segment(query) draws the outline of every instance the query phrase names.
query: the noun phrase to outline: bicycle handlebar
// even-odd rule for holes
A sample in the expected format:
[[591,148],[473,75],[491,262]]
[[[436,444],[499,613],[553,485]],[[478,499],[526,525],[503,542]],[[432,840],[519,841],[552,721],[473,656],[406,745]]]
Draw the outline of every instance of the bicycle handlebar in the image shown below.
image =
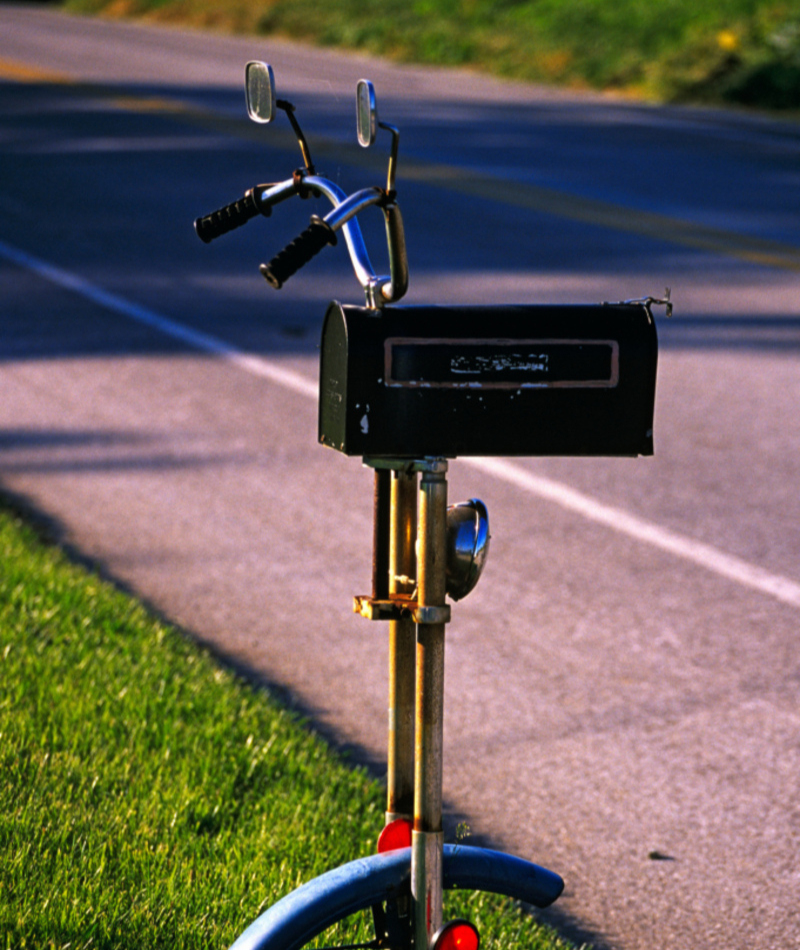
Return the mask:
[[247,191],[243,197],[207,215],[196,219],[194,225],[197,235],[204,243],[208,243],[224,234],[245,224],[250,220],[260,214],[267,216],[271,215],[271,207],[267,205],[262,207],[257,191],[265,186],[256,186]]
[[248,190],[243,197],[207,215],[197,218],[194,223],[195,230],[202,241],[208,243],[234,229],[242,226],[260,214],[266,217],[271,215],[273,205],[300,192],[302,178],[294,177],[278,184],[259,184]]
[[288,278],[308,262],[328,244],[335,245],[337,241],[336,233],[331,226],[321,219],[314,217],[309,227],[279,253],[267,264],[262,264],[259,269],[267,281],[276,289],[280,289]]
[[[323,218],[313,216],[311,225],[267,264],[260,267],[261,272],[270,284],[277,289],[291,276],[327,245],[337,243],[336,232],[342,231],[357,279],[366,293],[368,305],[375,307],[400,299],[406,291],[408,283],[408,269],[402,220],[394,195],[379,188],[364,189],[348,196],[334,183],[324,178],[299,170],[289,179],[273,185],[258,185],[246,192],[243,198],[195,221],[195,228],[199,238],[206,243],[246,223],[259,214],[269,217],[273,205],[295,195],[325,197],[332,203],[334,209]],[[379,205],[385,214],[391,277],[378,277],[371,264],[356,215],[371,205]]]

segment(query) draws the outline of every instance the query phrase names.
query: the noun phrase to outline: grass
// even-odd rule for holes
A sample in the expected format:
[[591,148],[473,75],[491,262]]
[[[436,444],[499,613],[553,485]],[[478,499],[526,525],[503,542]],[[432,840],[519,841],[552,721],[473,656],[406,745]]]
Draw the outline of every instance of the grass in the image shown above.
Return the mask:
[[651,100],[727,102],[777,109],[800,109],[800,0],[617,0],[369,0],[208,0],[64,0],[68,10],[139,16],[250,33],[286,36],[325,45],[358,49],[400,60],[472,67],[511,78],[625,92]]
[[[365,771],[347,766],[318,736],[265,692],[240,680],[187,638],[149,614],[140,604],[73,563],[31,529],[15,511],[0,504],[0,854],[0,949],[65,950],[223,948],[267,906],[302,882],[340,863],[372,852],[382,822],[383,790]],[[569,945],[516,909],[483,898],[450,911],[464,913],[481,926],[486,947],[565,950]]]

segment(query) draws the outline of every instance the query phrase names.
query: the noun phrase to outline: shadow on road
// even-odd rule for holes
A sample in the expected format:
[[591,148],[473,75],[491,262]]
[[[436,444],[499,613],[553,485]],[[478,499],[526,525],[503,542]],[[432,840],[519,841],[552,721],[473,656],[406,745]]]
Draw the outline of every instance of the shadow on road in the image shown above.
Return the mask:
[[[447,300],[474,293],[461,286],[478,273],[485,302],[548,302],[536,285],[581,277],[580,297],[604,298],[609,280],[633,297],[655,281],[675,287],[676,318],[660,322],[662,345],[670,348],[797,350],[800,345],[800,317],[796,312],[746,313],[680,311],[681,273],[673,234],[662,240],[637,233],[627,216],[669,212],[669,205],[688,206],[702,194],[703,213],[711,220],[733,213],[751,232],[762,224],[771,239],[783,238],[793,209],[762,209],[760,190],[778,188],[794,174],[800,132],[787,124],[754,141],[741,134],[731,118],[724,175],[712,148],[677,126],[668,149],[653,152],[653,111],[632,106],[545,102],[520,110],[519,105],[474,105],[461,101],[438,103],[435,118],[420,104],[387,100],[381,108],[402,125],[400,184],[412,270],[411,303],[419,301],[413,285],[427,288],[438,274],[448,275],[436,292]],[[287,130],[254,128],[245,118],[241,94],[221,89],[147,85],[0,83],[0,114],[4,114],[0,239],[95,286],[254,353],[313,354],[326,303],[331,297],[360,300],[342,247],[325,253],[279,295],[263,284],[256,267],[304,228],[312,207],[299,201],[204,248],[193,233],[192,219],[232,200],[260,180],[287,175],[300,159]],[[0,256],[0,293],[5,303],[1,360],[183,352],[184,346],[28,271]],[[383,175],[383,151],[366,156],[340,130],[352,125],[350,103],[297,96],[298,110],[322,171],[350,190]],[[466,196],[455,178],[445,189],[425,181],[425,170],[441,167],[494,176],[491,197]],[[746,267],[734,256],[751,238],[743,231],[731,237],[732,258],[721,265],[720,281],[739,278]],[[378,214],[363,223],[378,269],[382,269],[382,223]],[[533,191],[518,206],[495,193],[516,175]],[[581,208],[596,211],[600,223],[580,222]],[[676,155],[693,158],[690,170],[676,171]],[[534,207],[555,195],[553,212]]]

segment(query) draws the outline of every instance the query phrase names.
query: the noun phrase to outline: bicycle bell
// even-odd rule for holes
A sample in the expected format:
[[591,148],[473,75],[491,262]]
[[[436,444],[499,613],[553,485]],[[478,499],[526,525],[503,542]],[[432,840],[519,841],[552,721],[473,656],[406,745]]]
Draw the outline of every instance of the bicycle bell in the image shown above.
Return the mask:
[[490,537],[489,530],[488,513],[484,503],[476,498],[447,507],[447,542],[446,587],[447,594],[455,601],[460,600],[473,590],[483,570],[488,553]]

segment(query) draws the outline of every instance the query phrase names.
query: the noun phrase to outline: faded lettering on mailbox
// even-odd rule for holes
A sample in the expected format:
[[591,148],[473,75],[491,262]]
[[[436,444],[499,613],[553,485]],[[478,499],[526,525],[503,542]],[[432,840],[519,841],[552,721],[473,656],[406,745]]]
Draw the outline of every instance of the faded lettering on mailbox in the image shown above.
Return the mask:
[[394,337],[385,340],[385,384],[394,387],[501,389],[545,388],[612,388],[617,386],[619,378],[619,343],[615,340],[567,339],[512,340],[504,339],[465,339]]

